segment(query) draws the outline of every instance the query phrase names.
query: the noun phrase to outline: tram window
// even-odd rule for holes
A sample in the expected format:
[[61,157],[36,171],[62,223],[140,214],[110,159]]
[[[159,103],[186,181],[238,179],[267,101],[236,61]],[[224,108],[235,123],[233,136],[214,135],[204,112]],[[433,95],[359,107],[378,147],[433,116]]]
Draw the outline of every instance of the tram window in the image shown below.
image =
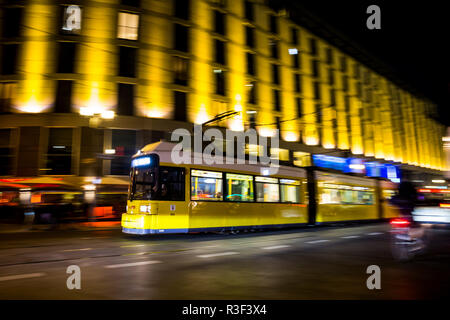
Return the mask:
[[245,202],[249,202],[253,201],[254,197],[253,193],[253,176],[249,175],[245,175],[226,173],[227,197],[227,201]]
[[256,185],[256,201],[261,202],[279,202],[279,190],[278,179],[274,178],[264,177],[255,177]]
[[281,202],[300,203],[300,181],[287,179],[280,179],[281,198]]
[[155,168],[148,169],[132,168],[131,177],[131,187],[129,195],[129,200],[156,200],[156,175]]
[[396,190],[389,189],[385,189],[383,190],[382,191],[383,197],[385,200],[389,200],[390,199],[394,196],[395,196],[397,192]]
[[[341,198],[341,203],[344,204],[355,204],[355,192],[351,190],[340,190]],[[331,190],[329,189],[324,189],[329,192]]]
[[168,167],[160,167],[160,178],[159,176],[160,184],[159,182],[160,190],[160,199],[163,200],[184,201],[185,197],[185,172],[184,168]]
[[359,204],[373,205],[373,193],[371,192],[361,191],[357,191],[357,200]]
[[353,204],[364,205],[374,205],[374,195],[373,190],[367,187],[352,186],[346,185],[338,185],[326,183],[322,185],[319,182],[319,187],[321,187],[321,190],[319,198],[319,204],[342,204],[349,205]]
[[159,200],[184,201],[185,197],[184,194],[185,186],[185,172],[184,168],[168,167],[163,166],[159,168],[159,173],[158,175],[155,168],[143,169],[137,167],[132,169],[131,177],[132,181],[131,188],[129,196],[129,200]]
[[217,172],[198,170],[191,170],[191,200],[221,201],[223,201],[222,180],[222,172]]

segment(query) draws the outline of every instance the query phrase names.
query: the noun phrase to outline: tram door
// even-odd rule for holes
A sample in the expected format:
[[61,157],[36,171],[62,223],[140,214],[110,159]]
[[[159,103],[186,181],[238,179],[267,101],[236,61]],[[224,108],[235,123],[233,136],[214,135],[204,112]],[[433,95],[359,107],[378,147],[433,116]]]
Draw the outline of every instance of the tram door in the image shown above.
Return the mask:
[[308,167],[307,169],[306,167],[307,175],[307,179],[308,201],[308,225],[315,225],[316,221],[317,203],[316,197],[317,193],[316,181],[315,176],[314,168],[312,167]]

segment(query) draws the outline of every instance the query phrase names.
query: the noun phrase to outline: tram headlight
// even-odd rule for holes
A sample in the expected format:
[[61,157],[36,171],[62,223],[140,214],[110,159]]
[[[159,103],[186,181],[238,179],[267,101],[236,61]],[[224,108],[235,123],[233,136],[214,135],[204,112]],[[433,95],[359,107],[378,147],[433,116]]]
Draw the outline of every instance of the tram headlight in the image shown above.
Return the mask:
[[140,208],[140,212],[150,213],[151,207],[151,205],[141,205]]

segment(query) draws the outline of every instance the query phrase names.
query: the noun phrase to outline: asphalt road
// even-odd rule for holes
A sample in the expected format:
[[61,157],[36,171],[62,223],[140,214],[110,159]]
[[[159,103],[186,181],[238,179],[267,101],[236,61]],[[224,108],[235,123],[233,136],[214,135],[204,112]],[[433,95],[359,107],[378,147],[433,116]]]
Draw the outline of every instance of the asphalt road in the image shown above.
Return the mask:
[[[71,231],[35,232],[16,234],[0,234],[0,299],[426,299],[448,297],[450,292],[450,229],[433,229],[430,251],[407,264],[392,260],[389,244],[389,224],[372,224],[368,225],[335,228],[325,227],[228,235],[212,234],[176,235],[136,237],[124,235],[119,230],[105,231]],[[370,275],[365,272],[369,265],[378,265],[381,271],[381,290],[369,290],[365,283]],[[68,290],[66,283],[70,274],[65,272],[70,265],[78,265],[81,271],[81,289]]]

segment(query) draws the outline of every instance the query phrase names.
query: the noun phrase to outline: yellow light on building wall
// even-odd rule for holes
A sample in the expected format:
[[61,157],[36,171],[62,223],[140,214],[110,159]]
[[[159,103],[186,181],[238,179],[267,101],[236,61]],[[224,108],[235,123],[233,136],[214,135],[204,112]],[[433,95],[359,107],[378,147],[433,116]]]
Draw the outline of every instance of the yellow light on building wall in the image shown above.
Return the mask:
[[31,1],[28,5],[24,7],[24,23],[27,27],[22,29],[25,40],[21,46],[18,62],[18,69],[23,71],[23,79],[18,82],[17,92],[17,96],[14,103],[17,107],[18,111],[23,112],[37,113],[47,111],[53,103],[53,92],[54,86],[53,81],[44,76],[48,71],[48,58],[51,47],[49,43],[50,34],[54,32],[52,15],[53,11],[53,5],[48,4],[37,1]]
[[276,129],[265,127],[261,127],[263,128],[258,128],[258,131],[259,135],[266,137],[271,137],[275,136],[276,132]]
[[310,145],[317,145],[318,143],[318,139],[315,137],[310,137],[312,136],[308,137],[305,140],[305,144]]
[[151,110],[147,112],[147,117],[152,118],[162,118],[164,117],[164,113],[159,110],[155,109],[153,110]]
[[33,94],[27,103],[23,105],[18,107],[18,110],[22,112],[29,113],[39,113],[47,111],[50,107],[52,105],[44,105],[36,100],[35,95]]
[[284,132],[283,135],[283,140],[286,141],[290,142],[294,142],[299,140],[299,134],[295,132]]
[[241,95],[237,93],[235,97],[236,103],[234,107],[234,111],[239,112],[239,114],[235,116],[230,120],[229,125],[229,129],[233,131],[242,131],[244,130],[242,113],[243,109],[241,103]]
[[242,115],[240,114],[235,116],[234,117],[234,118],[230,120],[230,124],[229,126],[230,130],[235,131],[243,131],[244,129]]
[[204,103],[202,103],[196,117],[195,124],[201,124],[209,120],[210,118],[208,115],[206,108]]
[[322,146],[326,149],[331,149],[335,148],[335,145],[331,143],[326,143]]
[[101,117],[104,119],[114,119],[115,115],[115,112],[112,110],[106,110],[101,113]]
[[79,110],[80,115],[87,116],[93,116],[94,114],[93,110],[91,108],[87,107],[81,107]]

